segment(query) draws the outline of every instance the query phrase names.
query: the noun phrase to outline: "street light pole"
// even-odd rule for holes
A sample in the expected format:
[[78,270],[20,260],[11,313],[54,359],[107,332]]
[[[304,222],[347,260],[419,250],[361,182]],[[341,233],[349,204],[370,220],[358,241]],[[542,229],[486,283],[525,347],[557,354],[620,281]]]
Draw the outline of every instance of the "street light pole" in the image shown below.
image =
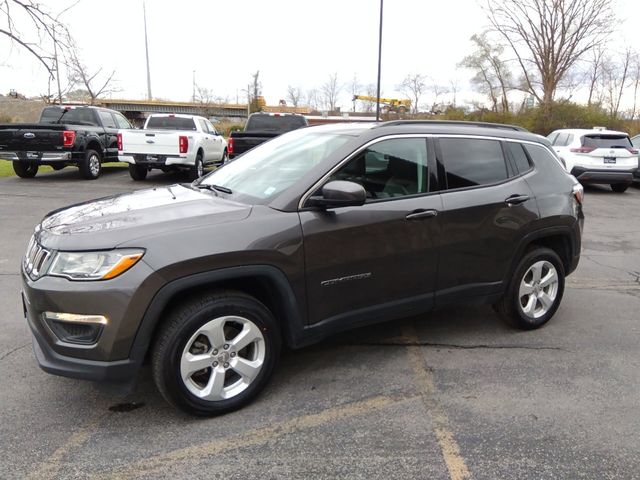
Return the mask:
[[149,60],[149,52],[147,31],[146,12],[146,6],[143,0],[143,12],[144,22],[145,44],[146,57],[147,79],[147,99],[150,100],[152,99],[151,86],[151,82]]
[[385,0],[380,0],[380,9],[379,30],[378,61],[377,84],[377,91],[376,114],[376,121],[380,121],[380,105],[381,83],[381,64],[382,42],[383,14],[383,1]]

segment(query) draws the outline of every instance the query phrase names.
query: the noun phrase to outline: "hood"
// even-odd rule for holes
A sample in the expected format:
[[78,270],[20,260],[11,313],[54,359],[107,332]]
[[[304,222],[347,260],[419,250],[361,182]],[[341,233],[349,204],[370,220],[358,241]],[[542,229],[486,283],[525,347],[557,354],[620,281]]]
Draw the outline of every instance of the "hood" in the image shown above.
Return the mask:
[[156,235],[168,230],[185,229],[206,224],[221,223],[240,220],[247,217],[251,209],[250,206],[224,199],[209,191],[200,191],[183,185],[172,185],[107,197],[75,205],[51,212],[45,218],[37,230],[38,239],[46,247],[56,249],[72,249],[89,250],[103,248],[113,248],[124,242],[129,242],[138,238]]

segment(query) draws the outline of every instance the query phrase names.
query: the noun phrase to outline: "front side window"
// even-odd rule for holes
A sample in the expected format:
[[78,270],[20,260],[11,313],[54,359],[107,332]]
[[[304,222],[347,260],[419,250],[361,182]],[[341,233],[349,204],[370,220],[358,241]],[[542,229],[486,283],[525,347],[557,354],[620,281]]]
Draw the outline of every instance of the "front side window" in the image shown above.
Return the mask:
[[101,121],[103,125],[103,127],[108,128],[116,128],[115,122],[111,113],[107,112],[99,111],[98,113]]
[[428,189],[427,155],[426,142],[425,138],[403,138],[385,140],[370,146],[358,154],[343,167],[331,176],[330,180],[344,180],[351,181],[361,184],[365,189],[368,198],[373,200],[426,193]]
[[117,124],[118,128],[123,129],[131,129],[132,127],[128,121],[125,117],[121,115],[116,113],[117,114],[114,114]]
[[462,188],[496,183],[506,180],[508,176],[507,168],[500,143],[496,140],[457,138],[441,138],[439,141],[446,172],[447,186],[450,189]]

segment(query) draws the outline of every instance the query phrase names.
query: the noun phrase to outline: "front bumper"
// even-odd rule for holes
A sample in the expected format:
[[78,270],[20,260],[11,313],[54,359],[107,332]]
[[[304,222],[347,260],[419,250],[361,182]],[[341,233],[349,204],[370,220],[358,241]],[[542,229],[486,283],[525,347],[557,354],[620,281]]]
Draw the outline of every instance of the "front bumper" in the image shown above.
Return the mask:
[[11,161],[20,161],[39,164],[54,162],[67,162],[72,160],[72,152],[30,152],[22,151],[18,152],[0,151],[0,159]]
[[[22,286],[25,315],[34,338],[34,351],[40,367],[48,373],[74,378],[121,383],[134,380],[144,358],[144,352],[136,352],[132,348],[140,322],[152,295],[160,286],[155,273],[141,260],[135,267],[121,276],[108,281],[86,282],[74,282],[63,278],[43,277],[33,281],[22,271]],[[104,315],[108,320],[96,342],[92,344],[71,344],[60,339],[43,318],[46,311]]]
[[608,184],[623,183],[632,183],[635,174],[637,174],[637,168],[626,170],[616,170],[612,169],[604,170],[581,167],[576,166],[571,170],[571,174],[582,183]]

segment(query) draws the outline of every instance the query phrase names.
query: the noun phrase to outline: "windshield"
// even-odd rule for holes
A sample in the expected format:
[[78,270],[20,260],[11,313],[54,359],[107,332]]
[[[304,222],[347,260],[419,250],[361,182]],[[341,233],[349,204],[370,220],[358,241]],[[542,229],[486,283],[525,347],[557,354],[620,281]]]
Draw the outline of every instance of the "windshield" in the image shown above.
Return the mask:
[[298,181],[315,166],[352,138],[348,135],[316,132],[305,129],[290,132],[258,146],[232,162],[204,177],[200,184],[205,185],[217,185],[233,191],[232,198],[249,203],[262,203],[274,197]]
[[196,127],[192,118],[165,116],[158,117],[150,117],[145,128],[147,129],[166,130],[186,130],[195,131]]

